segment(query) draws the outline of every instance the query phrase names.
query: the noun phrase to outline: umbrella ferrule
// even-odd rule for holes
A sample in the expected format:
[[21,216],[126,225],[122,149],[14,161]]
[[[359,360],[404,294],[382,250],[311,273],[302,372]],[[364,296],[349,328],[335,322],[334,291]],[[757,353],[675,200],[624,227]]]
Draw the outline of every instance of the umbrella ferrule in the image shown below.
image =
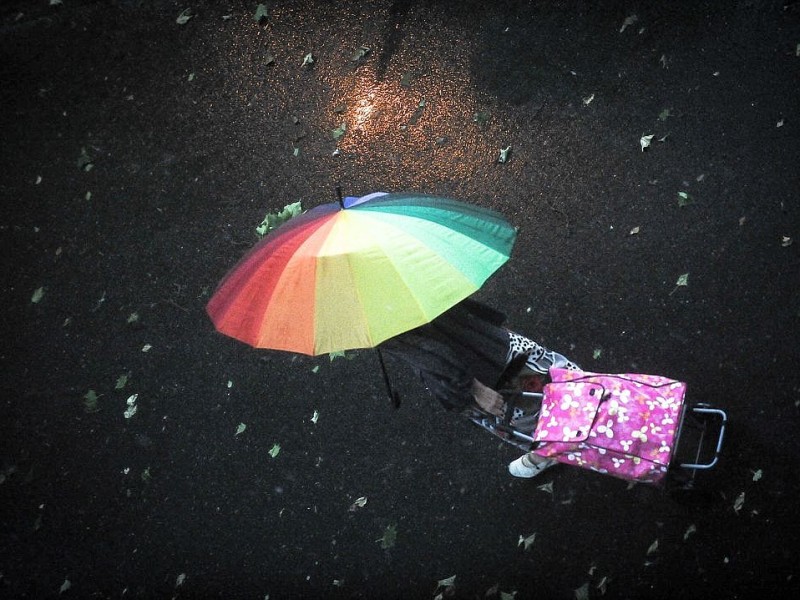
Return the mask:
[[342,192],[341,186],[336,186],[336,189],[337,199],[341,209],[345,208]]

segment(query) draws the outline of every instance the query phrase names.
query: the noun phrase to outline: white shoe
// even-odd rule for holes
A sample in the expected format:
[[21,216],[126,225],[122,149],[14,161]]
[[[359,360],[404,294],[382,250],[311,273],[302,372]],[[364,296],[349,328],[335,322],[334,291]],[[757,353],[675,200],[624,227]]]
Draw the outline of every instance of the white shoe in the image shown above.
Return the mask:
[[556,460],[546,459],[539,463],[535,463],[527,458],[527,455],[523,455],[509,464],[509,471],[511,475],[521,478],[533,478],[548,468],[556,464]]

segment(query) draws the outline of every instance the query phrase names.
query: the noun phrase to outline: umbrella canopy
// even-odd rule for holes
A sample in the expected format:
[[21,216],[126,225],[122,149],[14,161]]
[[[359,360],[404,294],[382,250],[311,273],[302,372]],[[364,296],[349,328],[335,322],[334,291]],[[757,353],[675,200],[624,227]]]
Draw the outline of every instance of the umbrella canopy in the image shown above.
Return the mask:
[[346,198],[344,202],[320,205],[289,221],[268,234],[223,279],[206,308],[218,331],[256,347],[286,350],[310,355],[377,346],[380,342],[428,322],[480,288],[484,281],[508,260],[517,232],[499,213],[450,199],[407,193],[378,193],[358,198]]

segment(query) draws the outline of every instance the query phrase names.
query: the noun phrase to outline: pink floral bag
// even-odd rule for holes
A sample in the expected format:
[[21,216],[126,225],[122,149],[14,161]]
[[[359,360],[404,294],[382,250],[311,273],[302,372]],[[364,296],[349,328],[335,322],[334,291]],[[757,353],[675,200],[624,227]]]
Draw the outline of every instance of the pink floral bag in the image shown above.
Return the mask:
[[662,481],[670,464],[681,420],[686,384],[660,376],[637,374],[602,374],[554,368],[549,371],[552,382],[545,386],[541,411],[533,440],[540,445],[533,451],[538,455],[632,481],[654,483]]

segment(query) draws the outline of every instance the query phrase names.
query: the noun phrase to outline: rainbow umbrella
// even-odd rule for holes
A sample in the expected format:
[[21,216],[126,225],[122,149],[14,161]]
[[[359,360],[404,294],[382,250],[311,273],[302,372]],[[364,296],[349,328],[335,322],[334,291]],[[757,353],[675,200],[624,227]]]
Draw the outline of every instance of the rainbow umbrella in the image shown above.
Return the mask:
[[208,313],[218,331],[255,347],[291,351],[311,355],[378,346],[382,341],[426,323],[479,289],[486,279],[508,260],[517,230],[496,212],[449,199],[409,193],[377,193],[359,198],[348,198],[313,208],[270,232],[226,275],[206,307]]

